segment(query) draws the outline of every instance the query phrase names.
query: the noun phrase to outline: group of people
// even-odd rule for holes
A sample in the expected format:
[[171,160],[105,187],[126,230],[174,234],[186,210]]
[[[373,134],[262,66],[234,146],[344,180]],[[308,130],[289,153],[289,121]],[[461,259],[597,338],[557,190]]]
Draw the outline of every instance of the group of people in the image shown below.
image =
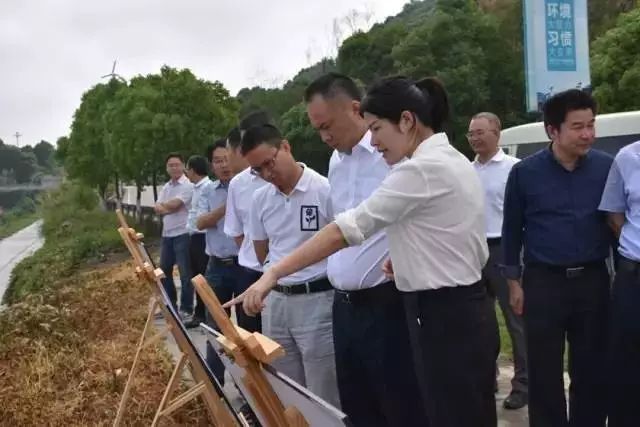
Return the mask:
[[[544,106],[545,128],[552,142],[547,148],[521,161],[499,149],[500,119],[492,113],[478,113],[470,122],[467,137],[476,157],[472,163],[451,145],[445,131],[450,111],[447,92],[437,79],[384,78],[364,94],[350,77],[330,72],[308,85],[304,97],[310,122],[332,151],[327,178],[294,159],[290,145],[265,112],[251,114],[207,151],[207,157],[191,156],[185,164],[179,154],[167,155],[168,182],[163,188],[155,210],[163,219],[161,267],[165,272],[164,289],[177,307],[177,294],[171,273],[177,263],[181,279],[180,312],[187,327],[211,320],[191,287],[190,277],[203,273],[227,310],[234,306],[238,324],[249,331],[259,331],[278,342],[287,352],[273,366],[347,414],[354,426],[496,426],[497,360],[500,346],[495,307],[498,300],[515,350],[512,389],[503,406],[515,410],[528,404],[531,426],[605,426],[608,417],[610,427],[640,425],[640,416],[634,413],[640,382],[640,225],[640,141],[625,147],[615,159],[594,149],[596,105],[591,96],[576,89],[554,95]],[[568,345],[570,385],[568,414],[563,381],[565,341]],[[206,358],[219,380],[224,381],[224,370],[210,348]],[[618,266],[612,288],[606,261],[615,252]]]

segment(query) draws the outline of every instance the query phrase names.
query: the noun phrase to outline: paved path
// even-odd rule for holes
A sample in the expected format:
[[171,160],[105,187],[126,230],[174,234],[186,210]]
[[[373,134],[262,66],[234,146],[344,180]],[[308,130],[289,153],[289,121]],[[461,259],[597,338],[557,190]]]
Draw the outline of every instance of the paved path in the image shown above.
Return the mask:
[[9,283],[11,272],[17,263],[29,256],[43,245],[44,240],[40,234],[40,227],[43,221],[39,220],[10,236],[0,240],[0,304]]

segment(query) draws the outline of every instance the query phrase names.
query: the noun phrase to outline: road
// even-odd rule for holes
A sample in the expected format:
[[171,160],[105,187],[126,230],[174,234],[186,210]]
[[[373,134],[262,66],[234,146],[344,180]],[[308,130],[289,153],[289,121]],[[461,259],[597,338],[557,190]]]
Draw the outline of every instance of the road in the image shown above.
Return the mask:
[[42,221],[40,219],[31,225],[4,239],[0,240],[0,303],[9,284],[11,272],[17,263],[29,256],[43,245],[44,241],[40,234],[40,228]]

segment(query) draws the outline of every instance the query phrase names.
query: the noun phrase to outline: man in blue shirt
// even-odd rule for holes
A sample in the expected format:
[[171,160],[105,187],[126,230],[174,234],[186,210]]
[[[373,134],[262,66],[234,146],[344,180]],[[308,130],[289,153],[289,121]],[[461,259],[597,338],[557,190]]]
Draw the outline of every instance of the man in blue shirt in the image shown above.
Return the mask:
[[[198,199],[198,219],[196,223],[197,228],[206,230],[205,239],[205,249],[209,259],[205,274],[206,279],[218,298],[223,303],[232,298],[237,289],[240,270],[237,262],[238,248],[234,240],[230,237],[224,234],[224,209],[219,209],[226,204],[228,184],[232,176],[228,161],[228,155],[225,139],[216,142],[211,153],[211,161],[214,173],[218,179],[205,187]],[[220,360],[215,354],[213,349],[207,344],[207,362],[221,384],[224,384],[224,368]],[[207,323],[215,328],[215,323],[209,313],[207,313]],[[243,326],[239,315],[238,318],[239,326]]]
[[[609,277],[605,261],[608,255],[612,237],[604,214],[597,209],[612,161],[606,153],[590,149],[595,140],[595,102],[590,95],[577,89],[555,94],[543,107],[545,129],[551,140],[550,146],[516,164],[510,173],[506,186],[503,229],[504,257],[504,274],[509,283],[511,304],[515,312],[524,314],[529,375],[529,414],[531,427],[595,426],[604,427],[606,418],[604,371],[607,336]],[[563,357],[566,338],[569,344],[570,411],[567,419],[563,377]],[[524,274],[520,263],[521,250],[524,246]]]
[[619,257],[616,275],[612,290],[611,309],[612,314],[610,347],[611,367],[610,378],[612,385],[609,395],[611,402],[609,416],[609,427],[632,426],[640,426],[640,414],[637,409],[638,393],[640,386],[640,140],[625,147],[617,154],[609,174],[600,206],[601,210],[608,212],[610,225],[619,240]]

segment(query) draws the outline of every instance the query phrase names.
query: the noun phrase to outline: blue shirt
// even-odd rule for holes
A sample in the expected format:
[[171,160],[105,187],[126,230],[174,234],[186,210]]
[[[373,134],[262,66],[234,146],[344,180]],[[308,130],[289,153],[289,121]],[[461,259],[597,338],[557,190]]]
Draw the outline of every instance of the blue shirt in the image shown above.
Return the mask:
[[197,225],[196,227],[197,218],[207,212],[201,210],[201,207],[198,202],[201,196],[204,189],[208,186],[212,184],[212,182],[209,178],[205,176],[199,181],[193,185],[193,191],[191,201],[190,208],[188,212],[187,223],[187,229],[191,235],[198,233],[205,233],[207,230],[198,230]]
[[619,253],[629,259],[640,261],[640,140],[625,147],[619,151],[613,163],[608,177],[600,206],[601,211],[625,213],[625,220],[619,242]]
[[[206,254],[220,258],[226,258],[238,255],[238,246],[235,241],[224,233],[224,217],[213,227],[206,229],[206,234],[205,238],[206,242]],[[202,214],[210,212],[226,203],[227,197],[228,185],[221,183],[218,179],[204,188],[198,200],[198,213]]]
[[609,170],[613,159],[606,153],[591,149],[573,171],[568,171],[555,158],[550,146],[517,163],[511,171],[506,184],[502,238],[504,255],[504,277],[517,280],[521,276],[520,253],[524,245],[524,263],[543,263],[561,266],[575,266],[607,258],[612,240],[612,234],[606,222],[606,216],[598,208]]

